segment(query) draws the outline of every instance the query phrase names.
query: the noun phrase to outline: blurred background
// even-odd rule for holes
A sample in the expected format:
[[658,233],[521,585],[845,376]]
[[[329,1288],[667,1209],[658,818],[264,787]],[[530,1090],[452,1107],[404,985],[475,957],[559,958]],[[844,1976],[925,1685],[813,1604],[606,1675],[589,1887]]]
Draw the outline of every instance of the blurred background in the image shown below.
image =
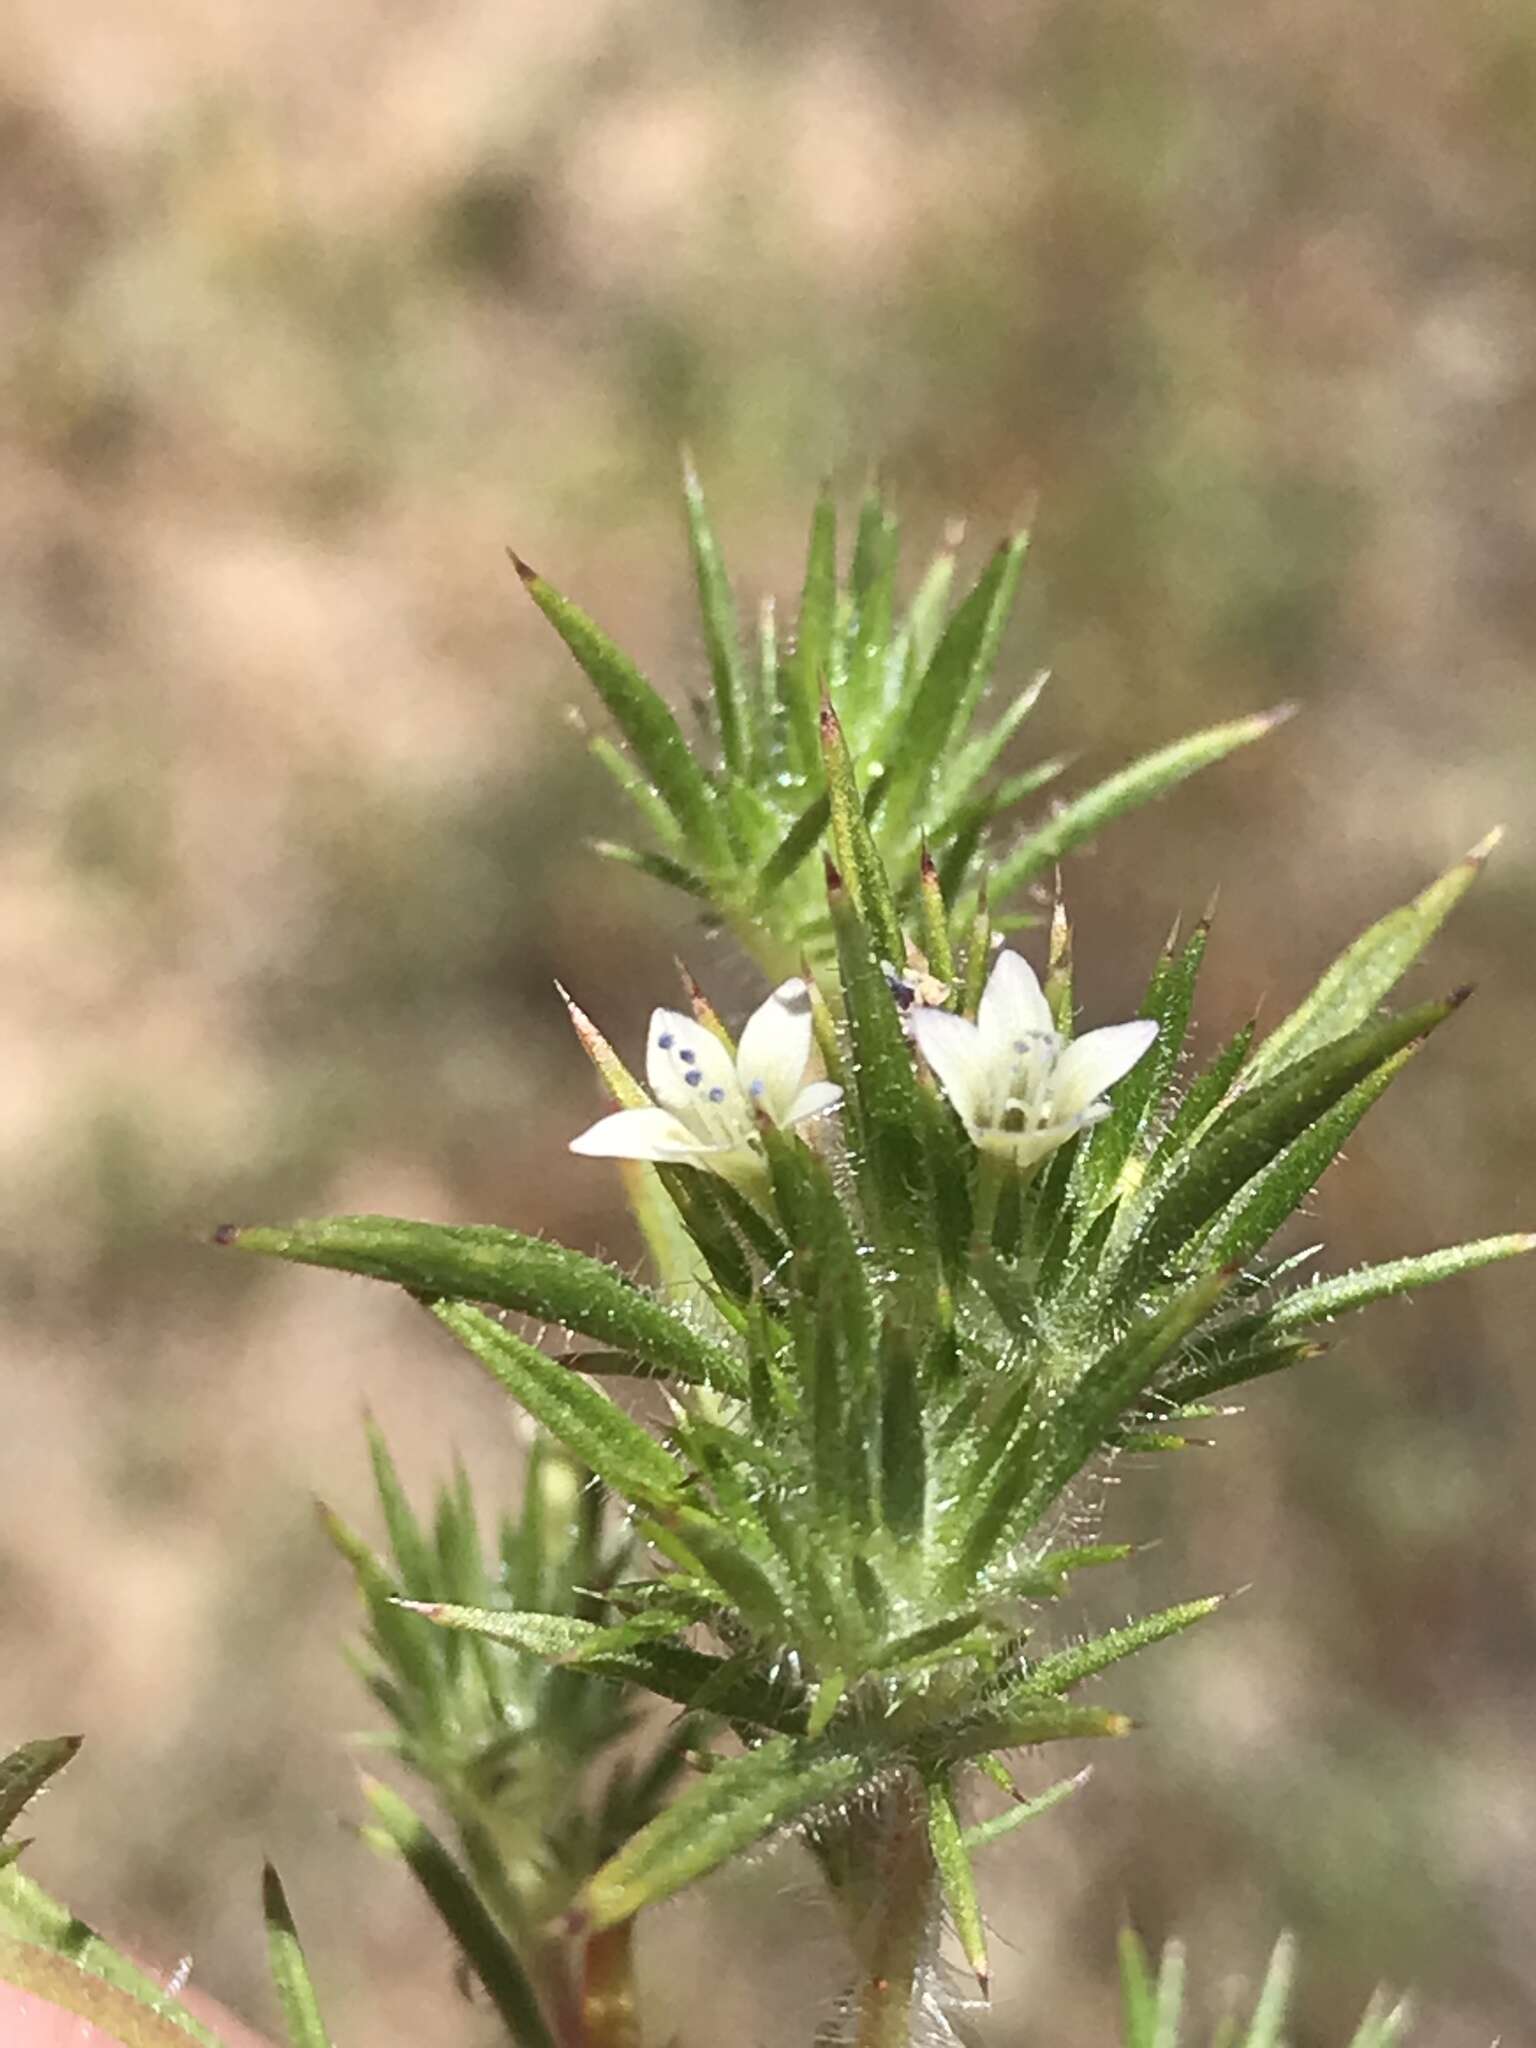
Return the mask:
[[[516,1426],[473,1369],[385,1289],[216,1257],[202,1242],[213,1223],[362,1208],[508,1223],[634,1256],[616,1176],[563,1150],[597,1105],[550,985],[557,974],[633,1055],[679,945],[737,1019],[761,992],[669,899],[583,850],[613,817],[566,714],[586,689],[504,566],[508,541],[605,621],[679,698],[702,686],[676,483],[678,445],[693,445],[744,597],[796,591],[810,494],[828,472],[850,501],[877,462],[903,505],[914,564],[964,515],[971,560],[1032,503],[1038,536],[1004,680],[1049,661],[1057,678],[1026,739],[1098,771],[1193,726],[1294,697],[1305,715],[1071,863],[1086,1019],[1126,1015],[1171,917],[1223,889],[1202,1007],[1207,1046],[1262,1001],[1275,1019],[1352,933],[1505,820],[1512,837],[1414,987],[1485,986],[1360,1135],[1315,1210],[1336,1264],[1536,1223],[1532,776],[1536,758],[1536,14],[1510,0],[1219,5],[1217,0],[620,4],[15,0],[0,95],[0,343],[4,840],[0,1090],[0,1737],[84,1730],[85,1755],[41,1812],[35,1872],[112,1931],[264,2019],[258,1859],[280,1861],[340,2039],[386,2048],[487,2038],[409,1881],[360,1846],[351,1734],[372,1717],[340,1654],[353,1603],[311,1515],[316,1492],[371,1528],[361,1414],[375,1412],[421,1491],[462,1451],[491,1496],[516,1483]],[[1253,1977],[1281,1925],[1304,1939],[1299,2048],[1336,2042],[1379,1977],[1417,1988],[1423,2048],[1525,2038],[1536,2003],[1536,1548],[1527,1478],[1536,1444],[1535,1275],[1514,1266],[1374,1314],[1327,1361],[1258,1391],[1215,1451],[1116,1475],[1109,1532],[1160,1542],[1091,1598],[1098,1622],[1208,1588],[1254,1591],[1113,1690],[1147,1724],[1074,1803],[994,1853],[995,2043],[1102,2044],[1117,1922],[1189,1938],[1207,1995]],[[678,2043],[799,2041],[837,1962],[791,1854],[654,1915],[650,1971],[700,1976]]]

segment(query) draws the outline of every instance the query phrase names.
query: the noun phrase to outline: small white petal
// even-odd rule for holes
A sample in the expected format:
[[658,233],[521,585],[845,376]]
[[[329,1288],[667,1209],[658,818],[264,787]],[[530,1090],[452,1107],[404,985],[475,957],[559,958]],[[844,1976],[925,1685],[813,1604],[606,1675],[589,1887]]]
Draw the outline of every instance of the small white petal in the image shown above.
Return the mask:
[[569,1151],[586,1156],[673,1163],[707,1160],[712,1148],[685,1128],[679,1120],[660,1107],[630,1108],[608,1115],[570,1142]]
[[740,1035],[736,1064],[740,1084],[752,1105],[763,1107],[775,1123],[783,1126],[792,1120],[792,1111],[811,1052],[813,1030],[810,994],[804,981],[797,978],[785,981],[748,1019]]
[[650,1091],[663,1108],[686,1118],[703,1117],[707,1129],[711,1109],[736,1102],[737,1080],[731,1057],[717,1036],[683,1013],[659,1008],[652,1013],[645,1066]]
[[1055,1027],[1051,1012],[1035,972],[1023,956],[1006,948],[997,956],[979,1003],[977,1025],[987,1056],[1000,1060],[1012,1056],[1020,1044],[1042,1034],[1055,1038]]
[[842,1100],[843,1090],[839,1085],[823,1080],[809,1083],[796,1097],[783,1121],[786,1127],[825,1113],[837,1107]]
[[979,1030],[973,1023],[937,1008],[919,1007],[908,1013],[910,1030],[925,1060],[934,1072],[952,1104],[974,1137],[978,1117],[983,1123],[993,1116],[993,1068],[985,1054]]
[[1056,1118],[1070,1121],[1083,1113],[1144,1056],[1157,1036],[1156,1022],[1143,1019],[1095,1030],[1069,1043],[1056,1064],[1052,1094]]

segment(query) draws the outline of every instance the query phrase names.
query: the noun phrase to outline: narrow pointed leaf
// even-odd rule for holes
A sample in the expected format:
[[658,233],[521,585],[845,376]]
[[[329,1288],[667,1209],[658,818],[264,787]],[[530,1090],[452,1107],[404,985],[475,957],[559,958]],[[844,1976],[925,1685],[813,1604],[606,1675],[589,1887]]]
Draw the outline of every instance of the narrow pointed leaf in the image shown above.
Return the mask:
[[441,1842],[404,1801],[382,1784],[365,1780],[365,1792],[384,1837],[403,1858],[486,1993],[509,2034],[513,2048],[556,2048],[533,1988],[514,1950],[481,1902],[476,1889]]
[[1332,1319],[1382,1299],[1404,1294],[1503,1260],[1536,1251],[1536,1233],[1519,1233],[1483,1239],[1330,1277],[1288,1294],[1263,1317],[1264,1326],[1271,1331],[1286,1331]]
[[900,836],[918,821],[952,733],[964,731],[977,700],[987,682],[1016,592],[1027,537],[1019,534],[999,546],[974,588],[954,612],[913,694],[900,706],[899,719],[884,736],[878,751],[890,764],[882,800],[883,828]]
[[1090,1766],[1052,1785],[1044,1792],[1030,1799],[1020,1800],[998,1815],[965,1830],[962,1838],[966,1848],[973,1852],[1010,1833],[1050,1810],[1086,1784],[1093,1773]]
[[1139,1014],[1157,1021],[1158,1033],[1148,1054],[1118,1082],[1111,1097],[1111,1114],[1094,1131],[1085,1158],[1083,1201],[1090,1210],[1108,1200],[1130,1155],[1171,1082],[1183,1050],[1197,981],[1209,932],[1208,920],[1202,920],[1185,946],[1175,953],[1171,942],[1155,973]]
[[712,790],[669,707],[635,665],[584,612],[563,597],[516,556],[513,563],[531,597],[552,624],[590,680],[636,756],[675,818],[694,857],[711,870],[729,864],[729,850]]
[[830,816],[830,802],[825,790],[813,798],[786,832],[780,844],[764,865],[758,883],[757,903],[765,906],[818,846],[827,828]]
[[703,876],[667,854],[651,850],[633,848],[622,843],[608,840],[589,841],[590,850],[601,858],[631,869],[712,907],[716,901],[715,891]]
[[972,1571],[982,1569],[1013,1529],[1028,1528],[1102,1446],[1112,1424],[1146,1392],[1161,1365],[1212,1310],[1234,1277],[1226,1270],[1200,1277],[1163,1308],[1143,1315],[1122,1339],[1093,1362],[1051,1413],[1047,1424],[1027,1424],[985,1489],[960,1553]]
[[897,1008],[877,955],[875,939],[840,885],[829,889],[844,994],[853,1038],[858,1144],[856,1161],[867,1212],[889,1247],[933,1247],[933,1230],[918,1085]]
[[595,1930],[626,1920],[643,1907],[670,1896],[758,1842],[850,1792],[869,1775],[869,1764],[860,1753],[779,1736],[746,1754],[719,1764],[630,1840],[593,1877],[581,1902]]
[[267,1935],[269,1967],[281,2006],[291,2048],[331,2048],[305,1958],[278,1873],[269,1862],[263,1873],[263,1909]]
[[685,458],[683,476],[690,545],[713,684],[716,719],[725,763],[733,774],[747,774],[750,764],[747,688],[736,606],[699,479],[691,461]]
[[728,1390],[739,1389],[742,1376],[733,1357],[601,1261],[545,1241],[489,1226],[420,1223],[389,1217],[359,1216],[297,1222],[286,1226],[225,1226],[214,1241],[256,1254],[344,1271],[392,1282],[422,1297],[489,1303],[553,1323],[611,1346],[629,1350],[687,1382],[709,1382]]
[[81,1746],[82,1738],[77,1735],[53,1738],[42,1738],[27,1742],[0,1759],[0,1836],[5,1835],[24,1809],[49,1781],[70,1762]]
[[946,1762],[955,1762],[993,1751],[1031,1747],[1058,1740],[1116,1739],[1130,1734],[1133,1723],[1123,1714],[1051,1700],[1028,1699],[977,1712],[944,1729],[932,1744]]
[[559,1443],[625,1499],[640,1505],[666,1504],[680,1498],[688,1480],[684,1469],[645,1429],[631,1419],[608,1395],[569,1366],[558,1364],[477,1308],[466,1303],[438,1301],[431,1312]]
[[1223,1604],[1220,1595],[1176,1605],[1041,1659],[1029,1668],[1025,1682],[1028,1692],[1064,1693],[1139,1650],[1179,1633],[1211,1614]]
[[369,1418],[367,1436],[376,1490],[402,1586],[407,1592],[425,1594],[432,1590],[436,1574],[432,1551],[405,1494],[387,1444],[376,1424]]
[[[216,2034],[173,1999],[154,1978],[124,1956],[14,1865],[0,1871],[0,1979],[28,1988],[87,2018],[93,2015],[83,2007],[98,1994],[93,1986],[105,1986],[126,1999],[144,2016],[139,2036],[123,2033],[120,2038],[132,2048],[162,2048],[168,2034],[149,2030],[151,2021],[176,2031],[168,2037],[184,2048],[188,2037],[202,2048],[220,2048]],[[114,2001],[110,2008],[115,2015],[128,2009]],[[30,1984],[18,1973],[24,1965],[31,1973]]]
[[1256,1173],[1383,1062],[1435,1029],[1459,1005],[1456,997],[1367,1024],[1314,1053],[1264,1086],[1238,1096],[1219,1116],[1202,1139],[1155,1187],[1136,1222],[1133,1250],[1128,1261],[1129,1277],[1138,1280],[1155,1272]]
[[1314,1122],[1244,1186],[1217,1222],[1202,1247],[1204,1256],[1220,1264],[1240,1263],[1259,1251],[1298,1208],[1330,1166],[1367,1111],[1402,1070],[1418,1048],[1411,1045],[1383,1063]]
[[829,811],[835,858],[882,959],[899,972],[904,964],[905,948],[889,879],[867,822],[851,758],[841,723],[829,700],[822,702],[819,728],[829,800]]
[[1119,1934],[1118,1953],[1125,2048],[1154,2048],[1156,2013],[1154,1988],[1144,1947],[1132,1930],[1126,1928]]
[[66,2038],[52,2028],[46,2008],[57,2008],[81,2021],[80,2035],[94,2029],[94,2038],[119,2048],[185,2048],[189,2038],[200,2038],[218,2047],[211,2034],[194,2035],[167,2011],[156,2011],[131,1992],[88,1971],[67,1955],[51,1952],[0,1934],[0,1986],[9,1986],[45,2004],[36,2017],[47,2025],[47,2040]]
[[1502,834],[1494,832],[1407,905],[1393,911],[1368,930],[1336,960],[1304,1002],[1269,1034],[1254,1054],[1247,1077],[1250,1086],[1259,1083],[1366,1022],[1422,952],[1479,873]]
[[[793,1732],[805,1724],[805,1708],[786,1699],[784,1691],[738,1660],[727,1660],[670,1639],[648,1640],[640,1627],[607,1627],[571,1616],[468,1607],[438,1602],[401,1603],[437,1626],[462,1631],[521,1648],[557,1664],[586,1671],[617,1682],[639,1686],[687,1708],[705,1708],[731,1721],[749,1721],[763,1727]],[[683,1626],[664,1617],[660,1617],[667,1627]]]
[[1288,708],[1244,718],[1209,728],[1142,758],[1063,806],[995,868],[991,882],[992,900],[998,906],[1049,869],[1067,852],[1091,840],[1108,822],[1161,796],[1194,773],[1268,733],[1289,714]]
[[844,699],[850,724],[858,732],[867,731],[882,702],[883,670],[890,658],[899,525],[885,505],[878,488],[870,488],[861,508],[850,575],[852,609],[848,624]]
[[829,490],[823,488],[814,510],[794,653],[781,670],[790,745],[797,766],[813,784],[820,776],[819,702],[824,683],[833,682],[830,669],[837,600],[836,509]]
[[927,1785],[927,1811],[929,1842],[942,1893],[968,1965],[985,1993],[989,1982],[987,1945],[970,1857],[955,1804],[953,1788],[946,1776],[935,1776]]
[[1244,2042],[1244,2048],[1284,2048],[1283,2030],[1289,2005],[1295,1965],[1295,1946],[1290,1937],[1284,1935],[1276,1942]]

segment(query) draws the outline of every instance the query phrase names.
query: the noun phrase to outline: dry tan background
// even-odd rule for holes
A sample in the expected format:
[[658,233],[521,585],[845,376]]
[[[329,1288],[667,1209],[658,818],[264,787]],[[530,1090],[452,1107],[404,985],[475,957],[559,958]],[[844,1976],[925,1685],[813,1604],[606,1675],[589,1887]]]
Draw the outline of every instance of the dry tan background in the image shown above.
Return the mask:
[[[975,551],[1035,496],[1040,535],[1006,669],[1058,672],[1030,742],[1101,768],[1192,725],[1294,696],[1306,715],[1071,867],[1088,1020],[1120,1016],[1172,914],[1224,889],[1203,1010],[1208,1043],[1262,995],[1275,1016],[1351,932],[1506,819],[1513,838],[1420,983],[1484,987],[1358,1138],[1315,1220],[1339,1262],[1536,1221],[1532,1040],[1536,721],[1536,15],[1515,0],[1283,0],[958,0],[953,6],[336,0],[11,0],[0,79],[4,809],[0,1109],[6,1310],[0,1359],[0,1737],[83,1729],[87,1753],[43,1811],[36,1869],[84,1910],[264,2018],[255,1874],[264,1851],[282,1864],[342,2041],[386,2048],[486,2040],[408,1883],[362,1848],[347,1735],[370,1716],[339,1655],[350,1598],[310,1519],[313,1492],[367,1517],[359,1416],[371,1404],[422,1487],[462,1448],[488,1487],[513,1483],[515,1432],[467,1367],[382,1289],[231,1264],[198,1242],[214,1222],[362,1206],[550,1229],[581,1245],[633,1250],[612,1177],[562,1150],[594,1103],[550,989],[556,973],[632,1047],[680,939],[739,1013],[758,991],[654,893],[582,851],[603,799],[563,714],[582,687],[504,569],[507,540],[626,635],[678,695],[700,685],[673,474],[680,441],[696,448],[745,594],[795,588],[808,496],[824,470],[852,493],[877,458],[906,507],[914,551],[965,512]],[[1282,1923],[1306,1942],[1299,2048],[1333,2042],[1379,1975],[1418,1986],[1426,2048],[1536,2039],[1536,1543],[1531,1530],[1536,1274],[1508,1268],[1376,1318],[1311,1374],[1262,1389],[1215,1453],[1121,1478],[1110,1524],[1161,1545],[1092,1599],[1101,1622],[1169,1594],[1254,1584],[1219,1621],[1114,1692],[1148,1721],[1070,1809],[996,1854],[997,2044],[1102,2044],[1117,1917],[1190,1937],[1207,1988],[1252,1975]],[[806,2011],[837,1972],[793,1863],[779,1860],[656,1916],[652,1975],[703,1984],[676,2022],[684,2043],[804,2041]]]

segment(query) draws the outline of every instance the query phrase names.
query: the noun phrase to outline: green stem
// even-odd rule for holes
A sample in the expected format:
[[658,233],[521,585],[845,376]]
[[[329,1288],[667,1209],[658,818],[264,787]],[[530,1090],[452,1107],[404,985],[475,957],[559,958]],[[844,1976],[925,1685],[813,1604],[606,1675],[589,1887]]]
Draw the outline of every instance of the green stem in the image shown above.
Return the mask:
[[990,1152],[977,1149],[977,1170],[973,1211],[973,1256],[981,1257],[991,1249],[999,1201],[1005,1183],[1012,1171],[1011,1163]]
[[935,1907],[935,1876],[922,1802],[911,1787],[899,1787],[885,1797],[865,1847],[874,1881],[869,1898],[869,1916],[862,1931],[857,2048],[908,2048],[917,1974],[930,1933]]

